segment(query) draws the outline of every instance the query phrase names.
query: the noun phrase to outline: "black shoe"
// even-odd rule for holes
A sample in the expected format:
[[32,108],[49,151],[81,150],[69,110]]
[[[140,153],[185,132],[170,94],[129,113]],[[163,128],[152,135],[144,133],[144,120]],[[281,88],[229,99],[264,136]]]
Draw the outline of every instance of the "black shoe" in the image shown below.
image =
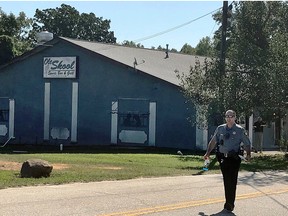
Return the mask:
[[225,208],[220,212],[220,213],[224,215],[229,215],[234,213],[232,211]]
[[224,215],[232,216],[236,216],[233,212],[229,210],[224,208],[223,210],[215,214],[209,215],[212,216],[226,216]]
[[234,209],[234,205],[227,203],[225,203],[223,211],[224,210],[226,210],[232,212]]

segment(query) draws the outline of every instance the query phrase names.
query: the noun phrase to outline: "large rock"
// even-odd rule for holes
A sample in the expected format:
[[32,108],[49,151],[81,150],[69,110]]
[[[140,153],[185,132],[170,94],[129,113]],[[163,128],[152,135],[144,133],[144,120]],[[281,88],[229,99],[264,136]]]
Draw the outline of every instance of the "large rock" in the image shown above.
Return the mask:
[[51,165],[46,161],[39,159],[31,159],[26,161],[22,164],[21,171],[21,178],[29,178],[33,177],[34,178],[49,177],[51,172],[52,172],[53,166]]

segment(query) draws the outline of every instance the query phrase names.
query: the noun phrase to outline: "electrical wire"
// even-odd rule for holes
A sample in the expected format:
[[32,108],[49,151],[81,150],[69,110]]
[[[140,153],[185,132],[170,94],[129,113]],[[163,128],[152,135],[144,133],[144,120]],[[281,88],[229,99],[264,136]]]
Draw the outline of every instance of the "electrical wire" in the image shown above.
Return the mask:
[[209,38],[211,38],[212,33],[213,33],[215,28],[217,24],[216,20],[214,26],[212,29],[210,33]]
[[164,34],[175,30],[183,27],[187,25],[191,24],[191,23],[196,21],[213,13],[217,11],[223,7],[219,7],[221,8],[217,8],[217,9],[210,12],[197,18],[182,24],[172,28],[166,30],[149,36],[138,39],[133,41],[134,43],[138,43],[142,41],[150,39]]

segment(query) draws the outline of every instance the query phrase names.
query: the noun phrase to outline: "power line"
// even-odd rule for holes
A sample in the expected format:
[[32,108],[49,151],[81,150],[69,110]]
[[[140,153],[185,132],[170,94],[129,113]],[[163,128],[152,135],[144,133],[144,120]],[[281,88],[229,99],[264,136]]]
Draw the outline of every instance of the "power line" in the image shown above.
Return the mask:
[[135,43],[136,43],[149,39],[156,37],[175,30],[187,25],[191,24],[191,23],[196,21],[215,12],[222,8],[221,6],[220,8],[219,8],[208,13],[197,18],[180,25],[177,26],[161,32],[154,34],[150,36],[145,37],[132,41]]
[[214,25],[214,26],[211,31],[209,37],[210,39],[211,37],[211,36],[214,30],[217,23],[216,21]]

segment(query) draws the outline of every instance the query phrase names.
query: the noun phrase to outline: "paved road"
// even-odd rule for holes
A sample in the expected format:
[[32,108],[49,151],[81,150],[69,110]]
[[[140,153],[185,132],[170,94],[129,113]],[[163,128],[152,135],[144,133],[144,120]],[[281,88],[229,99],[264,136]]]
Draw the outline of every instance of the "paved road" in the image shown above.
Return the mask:
[[[142,179],[119,181],[109,181],[89,183],[80,183],[61,185],[14,188],[0,190],[0,215],[3,216],[49,216],[72,216],[76,215],[87,216],[135,216],[139,215],[168,216],[178,216],[195,215],[205,216],[216,214],[222,210],[224,200],[222,179],[221,175],[203,175],[199,176],[193,176],[171,177]],[[287,215],[288,211],[288,172],[269,172],[261,173],[241,172],[239,176],[236,205],[234,213],[239,216],[244,216],[257,215],[255,216]]]

